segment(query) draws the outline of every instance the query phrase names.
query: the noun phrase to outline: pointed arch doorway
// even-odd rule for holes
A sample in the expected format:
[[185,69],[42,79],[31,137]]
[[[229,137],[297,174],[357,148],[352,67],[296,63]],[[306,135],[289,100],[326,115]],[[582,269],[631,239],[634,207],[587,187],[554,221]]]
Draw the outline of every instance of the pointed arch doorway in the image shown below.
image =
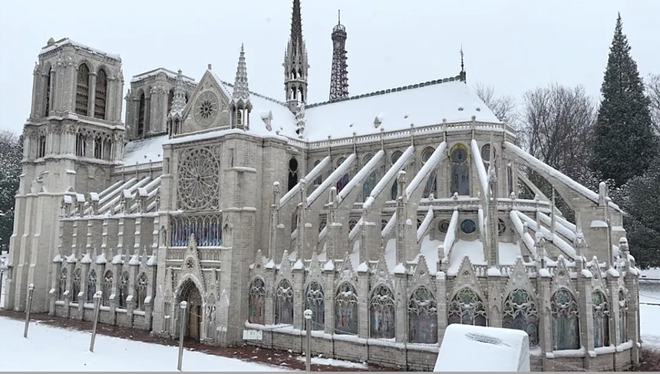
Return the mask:
[[178,302],[186,301],[188,305],[186,321],[186,333],[185,337],[196,341],[200,341],[200,336],[202,321],[202,299],[198,288],[192,280],[188,279],[181,285],[180,289]]

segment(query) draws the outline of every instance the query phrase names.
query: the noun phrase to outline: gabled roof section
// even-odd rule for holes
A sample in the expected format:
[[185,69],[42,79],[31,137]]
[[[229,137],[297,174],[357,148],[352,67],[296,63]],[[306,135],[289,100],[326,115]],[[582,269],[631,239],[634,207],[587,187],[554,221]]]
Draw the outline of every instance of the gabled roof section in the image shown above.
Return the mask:
[[82,50],[94,54],[102,56],[121,62],[121,57],[117,54],[113,54],[102,51],[85,45],[72,40],[68,38],[63,38],[57,41],[49,40],[47,45],[41,49],[40,55],[50,52],[66,45],[70,45],[77,49]]
[[128,142],[125,146],[122,161],[124,166],[132,166],[151,163],[149,162],[161,162],[163,158],[163,153],[162,144],[168,139],[168,135],[162,135],[154,136],[143,139],[139,139]]
[[[135,75],[131,80],[131,82],[139,81],[147,78],[155,76],[161,73],[165,74],[166,76],[172,79],[177,79],[177,73],[168,69],[161,67],[155,69]],[[190,83],[196,84],[195,80],[192,78],[182,74],[181,76],[184,81]]]
[[333,139],[361,135],[378,133],[382,127],[386,131],[409,129],[412,124],[417,127],[440,124],[444,121],[450,123],[470,121],[474,115],[476,121],[497,123],[501,123],[483,101],[458,76],[373,92],[334,101],[307,105],[306,110],[306,127],[304,137],[310,141],[325,140],[331,135]]

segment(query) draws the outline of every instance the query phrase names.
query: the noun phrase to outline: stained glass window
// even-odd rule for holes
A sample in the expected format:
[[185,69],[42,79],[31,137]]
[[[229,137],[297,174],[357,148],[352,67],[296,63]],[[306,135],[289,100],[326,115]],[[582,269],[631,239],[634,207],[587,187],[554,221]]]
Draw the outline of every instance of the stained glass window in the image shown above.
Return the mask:
[[529,341],[530,345],[534,346],[538,344],[538,334],[539,322],[537,305],[528,292],[522,289],[514,289],[507,297],[504,302],[502,326],[506,328],[517,329],[527,332],[529,336]]
[[298,163],[296,159],[295,158],[291,158],[289,162],[288,183],[288,190],[291,190],[298,182]]
[[609,309],[607,300],[605,294],[599,290],[595,290],[592,294],[592,306],[593,322],[594,346],[598,347],[609,346]]
[[248,320],[250,323],[263,324],[265,323],[265,285],[262,279],[256,278],[251,284],[249,289],[248,302],[249,306],[248,315]]
[[138,111],[137,132],[137,136],[140,137],[144,135],[145,129],[146,104],[145,95],[144,93],[141,93],[139,98],[138,107]]
[[338,288],[335,299],[335,334],[357,334],[358,323],[357,304],[358,300],[356,290],[350,283],[344,282]]
[[462,146],[456,146],[452,151],[450,157],[451,164],[450,187],[450,192],[452,195],[456,192],[460,195],[470,195],[470,181],[468,157],[466,148]]
[[437,343],[437,307],[435,299],[431,292],[426,287],[418,287],[411,296],[408,307],[409,321],[409,341],[415,343]]
[[307,287],[305,294],[305,309],[308,309],[312,311],[312,330],[324,330],[324,294],[323,290],[321,286],[318,282],[311,282]]
[[[427,180],[423,193],[423,198],[429,198],[431,194],[437,197],[436,186],[436,182],[437,176],[435,167],[430,174]],[[433,147],[426,147],[422,153],[421,157],[422,165],[426,163],[431,156],[434,151]]]
[[282,280],[278,285],[275,296],[275,324],[293,324],[293,290],[291,284],[286,280]]
[[148,279],[145,273],[141,273],[137,280],[135,287],[135,294],[137,299],[136,302],[136,310],[144,310],[145,300],[147,296]]
[[58,300],[63,300],[64,298],[64,293],[66,292],[67,284],[68,272],[67,268],[63,267],[62,268],[60,272],[60,276],[58,282]]
[[373,292],[370,302],[370,337],[375,338],[386,338],[384,339],[394,338],[395,332],[395,319],[394,298],[390,289],[380,284]]
[[121,278],[119,279],[118,296],[118,308],[127,308],[127,299],[129,291],[129,273],[125,271],[121,274]]
[[552,329],[553,335],[553,350],[577,349],[580,347],[579,334],[578,305],[572,293],[566,289],[563,288],[556,291],[551,298]]
[[454,296],[449,304],[448,315],[448,320],[449,324],[456,323],[471,325],[487,326],[487,315],[485,307],[481,299],[474,291],[469,288],[461,288]]
[[628,341],[627,326],[628,328],[628,302],[625,295],[624,291],[620,290],[618,295],[619,309],[619,343],[623,343]]
[[105,71],[102,68],[98,73],[96,79],[95,101],[94,112],[94,117],[96,118],[105,119],[106,115],[107,84],[107,79]]

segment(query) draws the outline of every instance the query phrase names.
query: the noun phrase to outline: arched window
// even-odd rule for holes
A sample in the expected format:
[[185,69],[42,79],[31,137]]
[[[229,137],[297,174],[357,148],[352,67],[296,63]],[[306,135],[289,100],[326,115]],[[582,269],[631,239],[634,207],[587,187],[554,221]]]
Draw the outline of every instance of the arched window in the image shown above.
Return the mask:
[[241,109],[237,109],[236,113],[237,117],[237,124],[240,125],[242,124],[242,111]]
[[[490,160],[491,145],[489,144],[484,144],[481,149],[481,157],[485,168],[487,171],[491,163]],[[493,148],[493,154],[496,158],[495,148]]]
[[474,291],[469,288],[461,288],[454,296],[449,304],[448,317],[449,324],[456,323],[481,326],[487,326],[487,316],[485,307],[481,299]]
[[45,156],[46,152],[46,135],[39,135],[38,141],[37,158],[41,158]]
[[435,299],[432,293],[425,287],[419,287],[413,293],[410,298],[408,307],[409,327],[409,341],[413,343],[437,343],[437,307]]
[[553,350],[577,349],[580,347],[578,314],[579,314],[577,303],[571,292],[563,287],[555,292],[551,298],[552,331],[553,333]]
[[139,276],[135,285],[135,294],[137,299],[136,302],[136,310],[144,310],[145,302],[147,295],[148,280],[147,275],[143,272]]
[[[398,193],[398,182],[399,181],[395,180],[392,186],[391,191],[391,200],[396,200]],[[402,153],[401,151],[396,151],[392,153],[391,158],[391,165],[394,165],[399,158],[401,157]]]
[[[314,185],[318,185],[317,186],[321,184],[323,180],[322,173],[319,173],[318,177],[315,179],[314,184]],[[314,163],[314,167],[318,166],[320,164],[321,160],[316,160]]]
[[145,120],[146,102],[144,93],[142,92],[140,95],[138,105],[138,111],[137,132],[137,136],[140,137],[144,135],[145,125]]
[[602,291],[596,290],[592,293],[592,303],[594,346],[597,347],[609,346],[609,309],[607,299],[605,295]]
[[68,271],[66,267],[62,267],[58,281],[58,300],[63,300],[64,298],[64,293],[66,292],[67,286]]
[[127,271],[124,271],[121,275],[118,286],[118,308],[127,308],[127,299],[129,292],[129,275]]
[[170,89],[168,93],[167,112],[168,113],[172,112],[171,111],[174,97],[174,89]]
[[357,225],[358,219],[354,217],[349,219],[349,231],[354,229],[353,228]]
[[79,294],[81,290],[80,286],[81,282],[81,270],[80,268],[76,268],[73,273],[72,284],[72,291],[71,302],[74,303],[78,303],[79,299]]
[[97,280],[97,275],[95,270],[91,269],[88,275],[87,281],[86,300],[86,301],[90,303],[94,301],[93,297],[96,292]]
[[387,339],[394,338],[395,332],[395,320],[394,297],[390,289],[383,285],[379,285],[373,292],[370,302],[370,338],[383,338]]
[[94,138],[94,158],[101,159],[102,157],[102,137],[99,135]]
[[86,145],[87,139],[85,135],[79,132],[76,136],[76,155],[81,157],[86,156]]
[[250,323],[263,324],[265,323],[265,285],[262,279],[256,278],[252,283],[249,289],[248,302],[249,306],[248,315],[248,320]]
[[375,187],[378,182],[378,173],[375,169],[367,178],[364,183],[363,186],[363,200],[366,201],[366,200],[370,195],[374,187]]
[[513,171],[511,166],[510,163],[507,167],[507,176],[508,194],[510,195],[514,192],[513,177]]
[[48,116],[51,108],[54,97],[51,97],[51,93],[55,93],[53,89],[55,82],[55,71],[51,68],[47,76],[46,77],[44,86],[45,100],[43,110],[43,115]]
[[293,290],[291,284],[286,280],[282,280],[278,286],[275,295],[275,324],[292,324],[293,320]]
[[[337,181],[336,185],[337,193],[339,193],[348,183],[350,179],[349,175],[350,174],[346,173]],[[338,169],[345,160],[345,157],[341,157],[338,161],[336,165]]]
[[109,160],[113,157],[111,155],[112,153],[112,143],[110,139],[108,138],[107,138],[103,140],[103,159],[108,160]]
[[109,300],[112,293],[113,274],[111,270],[109,270],[105,272],[102,286],[102,305],[107,306],[109,305]]
[[77,78],[75,111],[77,114],[84,115],[88,115],[89,91],[89,69],[86,64],[81,64],[78,68]]
[[470,193],[469,167],[467,149],[461,145],[455,146],[450,155],[451,166],[450,185],[450,192],[452,195],[457,192],[460,195],[469,195]]
[[[437,197],[437,182],[436,184],[437,176],[435,167],[430,174],[427,180],[423,193],[423,198],[429,198],[431,194]],[[422,165],[426,163],[435,150],[431,147],[428,147],[423,150],[421,157]]]
[[298,162],[295,157],[292,157],[289,162],[288,183],[288,190],[291,190],[298,182]]
[[107,90],[107,77],[105,71],[102,69],[100,69],[97,75],[96,80],[94,115],[95,118],[106,119],[106,112]]
[[299,90],[299,98],[301,102],[304,102],[305,98],[304,100],[304,91],[302,87]]
[[538,334],[539,322],[537,305],[528,292],[522,289],[514,289],[506,298],[504,302],[502,326],[506,328],[516,329],[524,331],[529,335],[529,342],[532,347],[538,344]]
[[627,299],[623,290],[620,290],[618,294],[619,312],[619,333],[618,331],[619,337],[619,343],[623,343],[628,341],[627,327],[628,325],[628,303]]
[[325,318],[324,317],[324,293],[321,285],[317,282],[311,282],[307,287],[305,293],[305,309],[308,309],[312,311],[312,330],[323,330]]
[[358,301],[356,289],[348,282],[343,282],[338,288],[335,298],[335,334],[357,334],[358,326],[358,322],[357,303]]

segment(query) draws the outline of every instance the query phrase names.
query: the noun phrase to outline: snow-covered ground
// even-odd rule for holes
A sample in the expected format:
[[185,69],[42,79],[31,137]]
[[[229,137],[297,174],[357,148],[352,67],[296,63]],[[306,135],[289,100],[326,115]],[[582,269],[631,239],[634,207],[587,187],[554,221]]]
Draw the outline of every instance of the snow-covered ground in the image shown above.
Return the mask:
[[[23,338],[23,322],[0,316],[0,371],[176,371],[178,347],[167,346],[112,337],[96,335],[95,353],[88,352],[90,333],[59,328],[33,322],[30,326],[28,339]],[[185,350],[183,361],[183,371],[283,371],[283,368]]]
[[641,335],[645,346],[660,349],[660,281],[656,281],[644,280],[644,278],[651,279],[660,279],[660,268],[655,268],[642,271],[640,282],[640,301]]

